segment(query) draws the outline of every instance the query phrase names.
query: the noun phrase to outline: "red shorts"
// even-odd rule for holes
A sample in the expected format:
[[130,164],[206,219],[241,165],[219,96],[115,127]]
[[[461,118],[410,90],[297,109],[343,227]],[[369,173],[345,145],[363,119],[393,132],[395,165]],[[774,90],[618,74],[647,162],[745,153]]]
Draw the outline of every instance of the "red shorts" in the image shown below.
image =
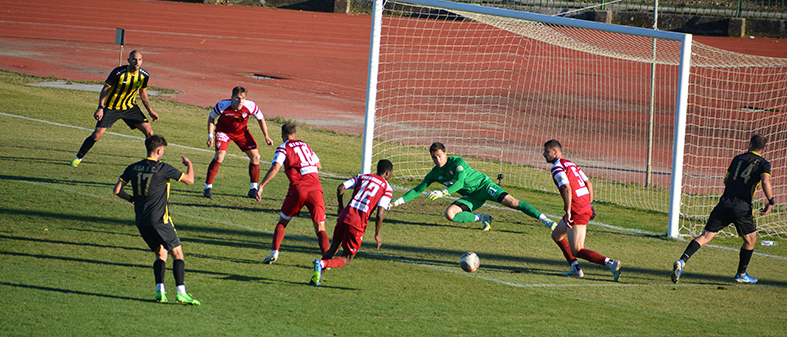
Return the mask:
[[[572,210],[571,215],[572,221],[568,224],[572,226],[577,225],[587,225],[587,224],[590,220],[592,213],[585,212],[581,213],[577,213]],[[566,222],[565,216],[564,216],[562,221]]]
[[227,151],[230,141],[232,141],[244,152],[257,148],[257,144],[250,132],[247,129],[242,132],[236,133],[232,133],[216,132],[215,151]]
[[302,207],[306,206],[310,213],[313,222],[317,223],[326,221],[326,216],[324,204],[323,193],[321,189],[308,191],[299,191],[296,189],[290,189],[282,205],[280,216],[286,220],[290,220],[294,216],[298,215]]
[[361,246],[362,240],[365,230],[360,230],[348,224],[342,222],[338,222],[334,230],[333,239],[333,243],[338,241],[342,242],[342,247],[345,251],[349,252],[353,255],[357,254],[357,253]]

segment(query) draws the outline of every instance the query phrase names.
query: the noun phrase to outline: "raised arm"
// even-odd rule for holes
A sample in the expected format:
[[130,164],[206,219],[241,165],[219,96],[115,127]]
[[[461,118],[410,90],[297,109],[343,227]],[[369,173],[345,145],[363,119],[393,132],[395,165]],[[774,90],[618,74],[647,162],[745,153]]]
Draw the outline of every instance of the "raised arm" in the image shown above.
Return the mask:
[[189,185],[193,184],[194,180],[194,174],[193,165],[191,161],[186,157],[182,156],[182,164],[186,166],[187,166],[187,170],[183,175],[180,181],[185,183],[185,184]]

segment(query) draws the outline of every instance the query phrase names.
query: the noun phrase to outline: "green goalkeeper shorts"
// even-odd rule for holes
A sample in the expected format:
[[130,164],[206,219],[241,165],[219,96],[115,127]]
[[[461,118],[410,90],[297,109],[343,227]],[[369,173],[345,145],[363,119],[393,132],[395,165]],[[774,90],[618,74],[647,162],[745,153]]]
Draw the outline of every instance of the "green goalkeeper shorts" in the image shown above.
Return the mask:
[[478,189],[462,197],[455,202],[467,206],[470,210],[470,212],[474,211],[484,205],[486,201],[490,201],[501,202],[508,194],[504,189],[493,182],[487,177],[480,185]]

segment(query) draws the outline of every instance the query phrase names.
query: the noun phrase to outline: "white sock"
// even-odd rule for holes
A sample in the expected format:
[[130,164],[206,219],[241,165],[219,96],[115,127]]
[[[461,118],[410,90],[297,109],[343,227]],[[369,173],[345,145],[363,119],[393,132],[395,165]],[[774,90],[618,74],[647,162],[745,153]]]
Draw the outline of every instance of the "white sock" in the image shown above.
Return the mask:
[[177,293],[182,294],[186,294],[186,289],[185,285],[178,285],[177,288]]
[[259,184],[255,182],[256,183],[250,183],[250,189],[258,189],[258,186]]
[[213,185],[214,184],[205,184],[205,188],[203,189],[212,189]]
[[543,213],[539,216],[539,220],[543,221],[542,222],[550,219],[547,218],[549,217],[546,217]]
[[606,265],[610,265],[610,264],[612,260],[608,258],[605,258],[605,263]]
[[476,221],[481,221],[482,219],[482,215],[480,215],[476,214],[475,217],[475,221],[478,222]]
[[165,292],[165,288],[164,283],[157,283],[156,286],[156,291],[163,292]]

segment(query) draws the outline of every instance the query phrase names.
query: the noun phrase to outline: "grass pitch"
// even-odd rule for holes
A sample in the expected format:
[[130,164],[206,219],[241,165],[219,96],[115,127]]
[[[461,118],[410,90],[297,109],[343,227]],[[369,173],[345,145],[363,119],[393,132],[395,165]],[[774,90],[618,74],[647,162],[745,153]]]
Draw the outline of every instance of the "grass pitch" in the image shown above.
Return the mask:
[[[585,279],[561,277],[568,267],[545,227],[520,213],[486,206],[480,211],[496,216],[490,232],[481,232],[478,224],[456,224],[443,219],[442,211],[452,200],[418,198],[387,213],[381,250],[374,249],[372,236],[351,265],[325,272],[322,287],[308,287],[312,264],[320,256],[309,218],[305,215],[290,222],[279,260],[273,265],[260,264],[270,251],[271,235],[288,182],[282,172],[266,188],[261,203],[244,197],[248,189],[247,158],[233,146],[216,180],[213,199],[201,198],[205,171],[214,153],[204,146],[206,109],[160,100],[151,103],[162,118],[152,128],[170,141],[164,159],[179,168],[181,154],[193,160],[197,178],[193,186],[173,182],[170,207],[186,256],[186,286],[203,305],[198,307],[154,303],[153,258],[136,230],[132,206],[112,194],[112,188],[125,166],[145,156],[141,134],[118,123],[98,142],[78,168],[68,166],[77,149],[92,130],[96,94],[25,86],[40,79],[0,72],[0,147],[3,156],[0,165],[0,306],[0,335],[151,335],[159,333],[191,335],[358,336],[659,335],[737,335],[782,336],[787,332],[784,303],[787,293],[787,243],[774,247],[758,247],[749,271],[761,281],[755,285],[738,285],[731,279],[737,267],[739,239],[718,239],[691,258],[679,285],[668,280],[672,264],[688,243],[664,237],[667,215],[597,204],[599,224],[590,226],[586,246],[623,262],[621,282],[612,282],[609,269],[582,261]],[[310,143],[324,163],[322,176],[330,236],[336,219],[335,187],[360,169],[360,137],[300,126],[299,137]],[[512,194],[554,217],[562,207],[558,195],[511,189]],[[467,274],[457,266],[460,255],[469,250],[480,255],[481,269]],[[169,260],[166,284],[171,303],[176,293]],[[264,173],[275,148],[261,148]],[[277,136],[281,120],[269,120],[269,129]],[[393,180],[394,184],[410,187],[418,182]]]

